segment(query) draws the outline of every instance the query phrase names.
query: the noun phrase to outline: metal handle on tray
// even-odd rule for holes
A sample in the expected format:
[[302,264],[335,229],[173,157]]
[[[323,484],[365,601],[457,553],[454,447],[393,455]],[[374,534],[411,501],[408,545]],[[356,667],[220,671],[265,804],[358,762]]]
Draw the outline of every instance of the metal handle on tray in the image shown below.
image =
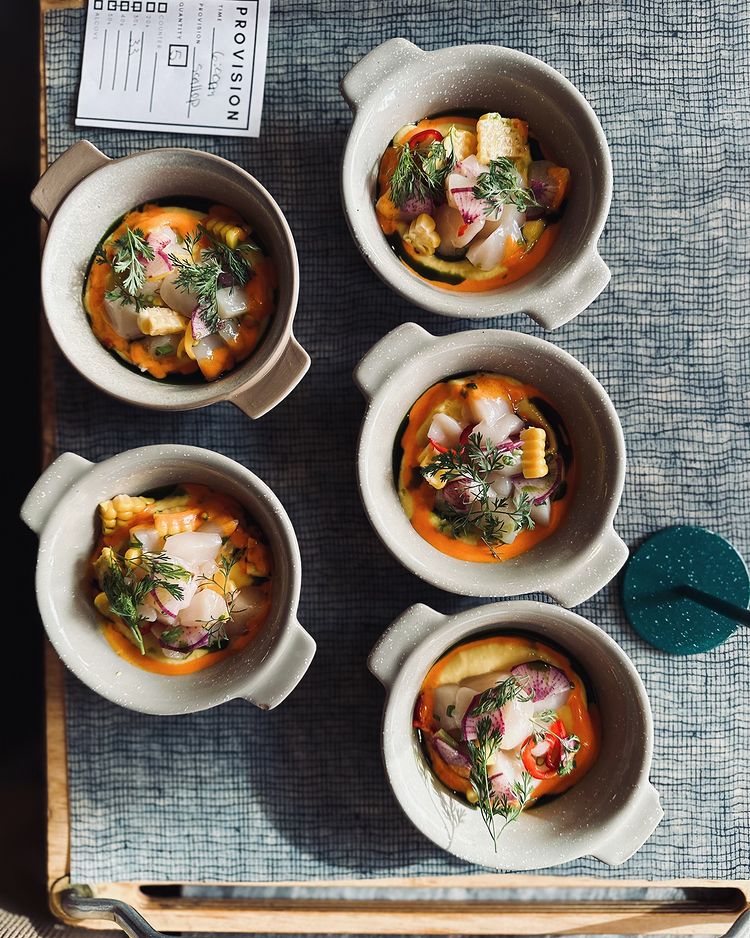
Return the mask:
[[113,920],[130,938],[166,938],[163,934],[157,931],[131,906],[120,900],[95,897],[87,885],[74,885],[60,892],[57,898],[60,909],[67,918],[72,920],[89,919]]

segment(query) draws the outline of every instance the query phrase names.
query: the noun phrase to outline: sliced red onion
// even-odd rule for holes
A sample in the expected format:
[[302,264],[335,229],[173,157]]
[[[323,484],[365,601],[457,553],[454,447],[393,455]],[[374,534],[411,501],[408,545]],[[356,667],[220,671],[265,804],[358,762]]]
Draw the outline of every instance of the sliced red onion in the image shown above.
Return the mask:
[[191,316],[191,328],[193,339],[197,342],[211,334],[211,330],[206,322],[204,318],[203,312],[200,307],[196,307]]
[[439,734],[434,734],[432,738],[432,742],[437,752],[446,764],[466,768],[470,768],[471,764],[469,756],[460,750],[457,743],[451,744],[444,737]]
[[480,720],[489,718],[490,722],[490,732],[497,730],[500,734],[504,734],[505,722],[501,710],[498,708],[476,716],[472,715],[472,711],[480,703],[481,694],[477,694],[472,700],[469,705],[462,721],[462,735],[465,741],[472,742],[477,739],[477,726]]
[[209,640],[209,633],[204,630],[203,634],[191,643],[182,643],[178,645],[165,642],[160,636],[159,643],[161,647],[174,651],[184,652],[187,653],[204,646],[208,644]]
[[172,611],[162,603],[157,594],[155,589],[150,592],[150,594],[155,603],[158,607],[162,614],[170,618],[175,619],[176,617],[176,613]]
[[557,700],[559,695],[567,696],[574,686],[564,671],[546,662],[538,660],[533,660],[518,665],[511,669],[511,674],[519,680],[523,685],[531,690],[534,702],[550,701],[553,697]]
[[561,483],[562,479],[562,473],[561,458],[558,454],[555,458],[555,469],[553,478],[548,488],[543,494],[536,497],[533,499],[535,505],[540,505],[553,495]]
[[511,437],[504,442],[496,447],[497,450],[503,452],[511,452],[523,447],[519,439],[514,439]]

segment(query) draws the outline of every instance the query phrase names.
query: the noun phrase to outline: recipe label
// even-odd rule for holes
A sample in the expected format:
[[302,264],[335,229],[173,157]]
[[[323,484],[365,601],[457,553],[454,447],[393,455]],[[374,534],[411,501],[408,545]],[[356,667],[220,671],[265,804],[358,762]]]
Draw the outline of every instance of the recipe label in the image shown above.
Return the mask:
[[75,125],[218,135],[259,136],[266,65],[270,0],[89,0]]

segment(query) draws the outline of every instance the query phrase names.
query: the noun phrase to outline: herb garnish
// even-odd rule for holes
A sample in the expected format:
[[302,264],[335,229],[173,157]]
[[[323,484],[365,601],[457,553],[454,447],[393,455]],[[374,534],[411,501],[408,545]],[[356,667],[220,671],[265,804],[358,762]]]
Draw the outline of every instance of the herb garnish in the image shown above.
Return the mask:
[[247,256],[247,252],[259,251],[255,245],[248,243],[239,244],[237,248],[230,248],[200,224],[194,235],[185,237],[184,242],[185,248],[192,256],[197,245],[203,237],[209,240],[210,246],[202,250],[200,261],[182,259],[172,254],[169,258],[179,271],[174,284],[183,291],[195,294],[198,298],[197,308],[209,334],[219,331],[220,321],[217,304],[217,293],[221,275],[227,273],[241,285],[245,285],[254,274],[252,263]]
[[514,204],[519,212],[524,212],[527,208],[539,205],[531,189],[520,185],[517,169],[512,160],[505,157],[501,157],[490,162],[488,171],[479,175],[473,188],[474,197],[485,200],[485,214],[492,218],[498,218],[504,206],[508,204]]
[[391,199],[396,206],[401,208],[410,200],[415,199],[419,201],[428,200],[439,202],[445,199],[444,182],[456,163],[452,150],[448,153],[444,140],[432,142],[425,153],[418,149],[413,150],[408,141],[399,148],[399,158],[389,182]]
[[191,575],[186,569],[170,560],[165,552],[154,553],[145,551],[131,560],[127,560],[111,549],[106,549],[108,553],[102,553],[106,566],[100,576],[101,587],[108,599],[111,611],[123,621],[131,631],[142,656],[145,651],[140,625],[141,619],[138,608],[151,591],[160,588],[179,601],[184,597],[184,591],[177,581],[190,579]]
[[[469,780],[477,796],[477,807],[492,839],[496,851],[498,837],[509,823],[516,820],[533,796],[533,778],[526,770],[510,788],[510,792],[497,793],[494,788],[488,769],[490,761],[502,742],[503,734],[497,729],[492,729],[492,721],[488,714],[514,699],[525,701],[531,700],[531,692],[512,676],[481,693],[477,703],[471,710],[471,716],[481,716],[476,725],[476,740],[467,742],[471,764]],[[495,817],[501,817],[505,823],[497,831]]]
[[115,287],[104,295],[111,301],[135,305],[137,311],[154,305],[153,298],[142,296],[139,292],[146,280],[145,263],[154,258],[154,251],[147,242],[143,231],[139,228],[132,229],[127,225],[122,235],[112,243],[114,251],[111,260],[101,245],[97,249],[93,258],[97,264],[110,264],[115,281]]
[[564,776],[570,774],[576,766],[575,755],[579,751],[581,744],[579,737],[574,735],[563,737],[551,729],[552,724],[558,719],[556,711],[550,709],[534,714],[531,718],[534,742],[540,742],[548,735],[552,736],[560,743],[560,759],[557,769],[557,775]]
[[486,479],[487,475],[513,463],[514,457],[479,434],[471,434],[466,444],[439,454],[421,471],[424,476],[432,476],[439,473],[446,482],[465,480],[467,489],[475,500],[465,512],[459,511],[446,504],[440,511],[449,523],[453,537],[459,537],[474,528],[495,557],[494,547],[503,542],[503,535],[526,529],[533,530],[534,522],[530,515],[533,501],[530,495],[524,491],[515,508],[508,497],[500,498],[493,493]]
[[213,620],[207,620],[202,623],[209,635],[209,647],[214,646],[218,649],[229,641],[226,631],[226,623],[230,621],[235,611],[235,607],[239,594],[239,589],[227,590],[231,570],[241,557],[244,549],[234,547],[229,554],[222,554],[217,561],[218,570],[210,577],[202,576],[200,579],[207,583],[212,583],[219,587],[227,609],[225,613]]

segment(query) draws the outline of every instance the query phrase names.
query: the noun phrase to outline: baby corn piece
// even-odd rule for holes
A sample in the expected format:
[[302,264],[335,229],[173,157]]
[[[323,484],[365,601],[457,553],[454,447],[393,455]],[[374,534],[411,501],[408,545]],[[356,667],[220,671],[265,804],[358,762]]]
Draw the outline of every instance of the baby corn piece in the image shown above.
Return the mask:
[[521,465],[524,478],[529,479],[541,478],[547,475],[548,467],[545,458],[545,448],[546,434],[544,429],[532,426],[521,431],[520,438],[522,444]]
[[250,234],[249,229],[218,217],[210,215],[204,220],[204,226],[213,236],[222,241],[231,249],[235,249],[240,243],[247,240]]
[[99,510],[103,533],[106,535],[112,533],[116,528],[130,522],[134,515],[143,511],[150,505],[154,503],[154,499],[142,496],[132,496],[121,494],[110,500],[100,503]]
[[100,592],[95,596],[94,603],[95,607],[100,614],[106,618],[112,618],[113,614],[111,608],[108,598],[104,592]]
[[175,334],[185,331],[187,319],[168,307],[148,307],[139,311],[137,318],[138,327],[145,335],[156,336]]
[[486,164],[503,157],[513,159],[523,158],[526,152],[528,137],[528,125],[522,120],[515,118],[503,118],[496,111],[482,115],[477,122],[477,156],[480,163]]

